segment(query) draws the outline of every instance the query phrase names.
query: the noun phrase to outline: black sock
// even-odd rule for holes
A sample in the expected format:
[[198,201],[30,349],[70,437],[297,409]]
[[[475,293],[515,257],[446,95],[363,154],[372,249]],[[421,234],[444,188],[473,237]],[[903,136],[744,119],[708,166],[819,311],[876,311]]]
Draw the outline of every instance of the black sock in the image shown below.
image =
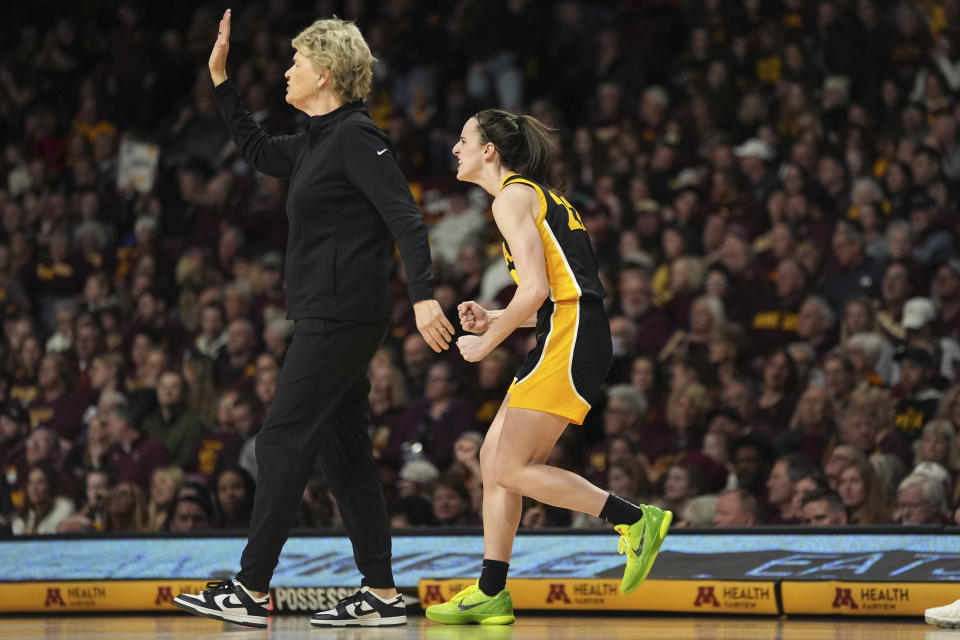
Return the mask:
[[611,493],[610,493],[599,515],[600,518],[612,524],[616,525],[625,524],[630,525],[638,521],[642,518],[642,512],[639,507]]
[[482,592],[490,597],[494,597],[505,588],[509,563],[484,558],[482,565],[481,575],[479,581],[479,587]]

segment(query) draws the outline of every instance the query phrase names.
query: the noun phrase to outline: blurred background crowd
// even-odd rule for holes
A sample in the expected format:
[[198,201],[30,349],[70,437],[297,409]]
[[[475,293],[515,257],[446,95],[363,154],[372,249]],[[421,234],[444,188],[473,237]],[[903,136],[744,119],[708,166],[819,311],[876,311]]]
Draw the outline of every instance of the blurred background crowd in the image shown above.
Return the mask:
[[[455,182],[450,149],[468,116],[489,105],[532,114],[561,131],[552,175],[582,214],[601,269],[616,356],[604,390],[583,427],[569,427],[550,459],[629,499],[667,505],[688,525],[959,523],[960,279],[958,192],[960,173],[960,3],[956,0],[575,0],[327,1],[258,0],[236,5],[228,71],[260,125],[274,135],[299,131],[304,117],[282,101],[291,38],[314,19],[333,14],[358,22],[377,59],[368,109],[389,135],[430,230],[439,299],[453,321],[462,299],[502,308],[513,293],[485,193]],[[282,283],[286,183],[253,173],[238,155],[214,106],[206,64],[223,4],[175,0],[158,3],[39,0],[0,8],[0,312],[3,322],[0,376],[0,528],[9,533],[168,531],[247,527],[256,483],[254,442],[273,395],[291,333]],[[399,261],[394,259],[394,329],[371,365],[370,430],[394,526],[478,525],[482,490],[477,456],[484,434],[532,337],[523,329],[477,366],[466,366],[454,351],[435,355],[416,333]],[[337,528],[338,511],[318,467],[304,491],[297,527]],[[526,502],[522,526],[600,527],[597,519]],[[143,157],[154,159],[140,183],[123,179]],[[133,160],[120,151],[132,143],[148,151]]]

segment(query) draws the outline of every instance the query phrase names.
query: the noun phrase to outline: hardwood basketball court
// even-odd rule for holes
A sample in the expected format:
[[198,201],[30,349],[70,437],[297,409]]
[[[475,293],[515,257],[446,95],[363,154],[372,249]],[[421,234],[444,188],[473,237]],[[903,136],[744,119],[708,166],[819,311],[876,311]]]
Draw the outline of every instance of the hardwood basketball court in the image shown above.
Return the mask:
[[668,617],[629,616],[603,617],[588,614],[572,616],[533,616],[520,613],[516,625],[499,627],[464,626],[460,627],[436,625],[419,616],[411,618],[407,626],[394,628],[317,629],[310,627],[307,616],[274,616],[269,629],[249,629],[185,614],[166,614],[147,616],[112,616],[0,617],[0,637],[21,640],[56,638],[63,640],[177,639],[204,640],[223,637],[235,640],[290,640],[304,638],[329,638],[339,640],[579,640],[588,638],[663,640],[770,640],[935,640],[960,637],[960,631],[930,627],[920,619],[846,619],[768,618],[696,615]]

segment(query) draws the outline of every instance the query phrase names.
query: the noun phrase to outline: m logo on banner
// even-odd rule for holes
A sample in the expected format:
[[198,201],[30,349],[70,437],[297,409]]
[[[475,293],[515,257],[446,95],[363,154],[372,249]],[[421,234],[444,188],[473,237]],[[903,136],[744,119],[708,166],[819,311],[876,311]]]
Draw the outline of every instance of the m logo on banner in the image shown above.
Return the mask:
[[836,588],[835,598],[832,604],[833,608],[840,608],[844,606],[847,606],[852,609],[857,609],[859,608],[852,597],[851,588]]
[[438,603],[444,602],[439,585],[427,585],[425,594],[422,602],[425,604]]
[[561,601],[565,603],[570,603],[571,601],[566,593],[564,584],[550,584],[549,591],[546,599],[546,603],[552,603],[556,601]]
[[155,605],[160,606],[173,602],[172,589],[170,586],[158,586],[157,593],[155,600]]
[[44,602],[44,607],[58,606],[62,607],[66,607],[65,601],[63,599],[59,588],[48,588],[46,598]]
[[715,595],[715,586],[700,586],[698,590],[697,596],[693,605],[698,607],[710,605],[714,607],[719,607],[721,606]]

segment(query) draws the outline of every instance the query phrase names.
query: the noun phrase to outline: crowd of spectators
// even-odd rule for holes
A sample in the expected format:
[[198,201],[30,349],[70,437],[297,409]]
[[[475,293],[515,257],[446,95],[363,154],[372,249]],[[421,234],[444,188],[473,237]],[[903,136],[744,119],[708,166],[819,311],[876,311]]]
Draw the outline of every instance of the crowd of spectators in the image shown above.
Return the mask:
[[[454,182],[450,151],[463,122],[479,108],[493,105],[532,114],[561,131],[552,175],[582,215],[600,266],[616,356],[603,392],[582,427],[569,427],[549,459],[629,499],[667,505],[688,525],[960,523],[960,214],[960,4],[955,0],[606,0],[319,1],[306,11],[289,0],[261,0],[235,8],[229,72],[260,125],[275,135],[299,130],[304,117],[281,101],[291,38],[312,20],[333,13],[358,22],[377,59],[368,109],[393,140],[398,158],[427,220],[435,263],[437,297],[454,322],[462,299],[503,307],[513,294],[485,193]],[[244,529],[257,485],[254,443],[273,396],[292,329],[284,314],[285,183],[253,172],[241,161],[214,106],[206,62],[222,6],[174,0],[153,5],[125,0],[118,3],[82,2],[42,12],[43,3],[5,3],[0,17],[0,303],[3,327],[0,375],[0,527],[13,534]],[[393,261],[394,329],[370,366],[370,431],[394,527],[479,524],[482,490],[477,452],[531,338],[529,329],[519,331],[477,366],[466,366],[454,351],[434,355],[415,330],[399,260]],[[338,527],[337,508],[318,467],[306,485],[296,527]],[[158,161],[146,187],[117,186],[128,142],[155,144]],[[598,519],[527,501],[522,526],[604,526]]]

